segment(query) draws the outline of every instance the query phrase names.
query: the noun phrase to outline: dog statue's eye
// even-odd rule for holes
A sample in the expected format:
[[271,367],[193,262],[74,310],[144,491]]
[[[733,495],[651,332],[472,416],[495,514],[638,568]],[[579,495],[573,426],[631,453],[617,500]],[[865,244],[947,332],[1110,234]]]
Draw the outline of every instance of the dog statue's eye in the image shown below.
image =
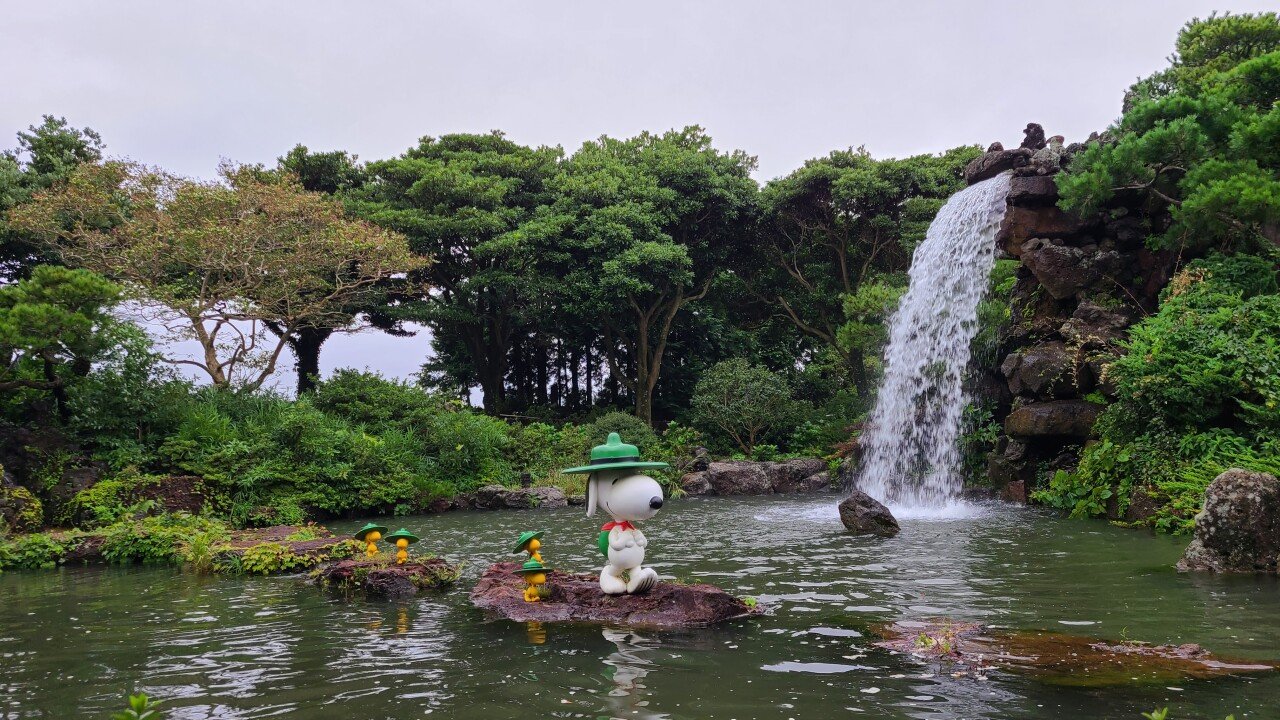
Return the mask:
[[613,478],[615,479],[611,480],[611,485],[616,484],[616,482],[621,478]]

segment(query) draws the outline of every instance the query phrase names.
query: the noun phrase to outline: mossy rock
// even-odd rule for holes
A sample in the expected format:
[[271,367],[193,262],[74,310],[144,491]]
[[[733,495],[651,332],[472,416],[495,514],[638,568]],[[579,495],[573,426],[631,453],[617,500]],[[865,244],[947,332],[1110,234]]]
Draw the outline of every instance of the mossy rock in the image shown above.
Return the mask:
[[24,487],[15,485],[0,485],[0,520],[10,533],[27,533],[39,530],[43,522],[43,508],[40,500]]
[[392,598],[413,596],[423,591],[443,589],[452,585],[459,577],[462,568],[438,558],[414,558],[403,564],[396,564],[391,557],[370,559],[346,560],[327,564],[312,573],[312,577],[320,586],[341,591],[345,594],[359,593],[369,597]]

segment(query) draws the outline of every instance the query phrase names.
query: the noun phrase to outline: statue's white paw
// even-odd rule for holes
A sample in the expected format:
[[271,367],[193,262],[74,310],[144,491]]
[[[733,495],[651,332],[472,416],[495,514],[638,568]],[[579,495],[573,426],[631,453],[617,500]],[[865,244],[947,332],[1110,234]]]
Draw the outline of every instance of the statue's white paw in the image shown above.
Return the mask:
[[656,584],[658,577],[656,571],[651,568],[643,567],[640,567],[630,570],[630,580],[627,584],[626,589],[627,593],[642,593],[648,591]]
[[610,595],[623,594],[628,592],[628,584],[623,581],[620,577],[609,573],[607,569],[600,575],[600,585],[603,592]]

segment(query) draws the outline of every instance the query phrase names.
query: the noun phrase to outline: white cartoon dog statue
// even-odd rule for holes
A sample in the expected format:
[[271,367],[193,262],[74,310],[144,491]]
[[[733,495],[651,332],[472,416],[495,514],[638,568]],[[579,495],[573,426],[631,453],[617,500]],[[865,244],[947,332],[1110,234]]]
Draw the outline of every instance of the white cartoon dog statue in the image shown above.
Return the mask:
[[662,487],[652,478],[636,470],[667,467],[665,462],[641,462],[636,446],[622,443],[618,433],[610,433],[606,443],[592,448],[590,465],[566,469],[565,473],[589,474],[586,502],[589,518],[599,509],[613,519],[602,526],[598,539],[598,548],[608,559],[599,577],[602,592],[611,595],[646,592],[656,584],[658,577],[654,569],[642,566],[648,541],[635,523],[653,518],[664,503]]

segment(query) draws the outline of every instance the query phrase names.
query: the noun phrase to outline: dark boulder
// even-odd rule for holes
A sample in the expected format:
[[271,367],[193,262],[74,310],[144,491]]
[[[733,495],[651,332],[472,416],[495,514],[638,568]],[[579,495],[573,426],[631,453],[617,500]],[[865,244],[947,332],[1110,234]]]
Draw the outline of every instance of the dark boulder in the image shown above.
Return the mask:
[[796,458],[777,463],[767,470],[771,478],[771,484],[775,493],[807,493],[819,491],[828,488],[830,484],[826,461],[815,458]]
[[854,489],[849,496],[838,505],[841,521],[849,531],[860,534],[870,534],[885,537],[892,537],[900,531],[899,525],[887,507],[860,490]]
[[1001,370],[1008,379],[1009,390],[1016,395],[1050,396],[1059,398],[1070,397],[1078,394],[1077,379],[1081,372],[1076,366],[1075,356],[1063,342],[1051,341],[1035,345],[1019,353],[1008,356],[1001,366]]
[[1037,123],[1029,123],[1024,130],[1024,139],[1019,147],[1035,151],[1041,150],[1047,146],[1045,133],[1042,126]]
[[752,615],[759,609],[715,586],[704,584],[686,584],[661,579],[650,591],[641,594],[607,595],[602,592],[597,575],[568,573],[558,570],[547,572],[546,597],[538,602],[526,602],[523,598],[525,584],[516,571],[520,565],[511,561],[490,566],[477,582],[469,597],[473,605],[494,615],[518,622],[562,622],[589,623],[660,629],[703,626]]
[[688,473],[681,478],[681,486],[689,495],[760,495],[780,493],[817,492],[828,488],[830,484],[826,462],[815,458],[798,458],[780,462],[728,461],[710,463],[705,471]]
[[1024,245],[1034,238],[1062,239],[1077,236],[1084,228],[1084,223],[1072,214],[1063,211],[1054,205],[1046,205],[1033,207],[1015,206],[1009,207],[995,238],[997,246],[1013,257],[1022,257]]
[[1035,238],[1024,243],[1021,248],[1021,258],[1025,267],[1029,269],[1047,292],[1056,299],[1067,299],[1075,296],[1082,290],[1100,279],[1102,274],[1095,254],[1076,247],[1055,244],[1045,239]]
[[1061,326],[1060,331],[1063,337],[1075,345],[1084,346],[1107,346],[1112,345],[1124,336],[1124,332],[1135,320],[1135,313],[1127,307],[1105,308],[1089,300],[1083,300],[1077,307],[1068,321]]
[[1270,474],[1234,468],[1221,473],[1206,489],[1203,511],[1196,517],[1194,538],[1177,566],[1180,571],[1236,572],[1257,572],[1276,573],[1280,559],[1280,480]]
[[498,485],[485,485],[474,491],[465,502],[465,507],[478,510],[556,508],[566,507],[568,503],[565,494],[557,487],[508,488]]
[[1004,423],[1005,434],[1016,437],[1030,437],[1053,436],[1084,438],[1088,437],[1103,406],[1083,400],[1053,400],[1022,405],[1007,416]]
[[1059,196],[1055,178],[1051,176],[1023,176],[1012,178],[1010,189],[1007,199],[1010,205],[1025,207],[1033,207],[1057,204]]
[[964,178],[967,184],[971,185],[996,176],[1003,172],[1024,166],[1030,161],[1033,151],[1025,148],[1020,148],[1009,150],[999,150],[985,153],[971,161],[964,170]]

